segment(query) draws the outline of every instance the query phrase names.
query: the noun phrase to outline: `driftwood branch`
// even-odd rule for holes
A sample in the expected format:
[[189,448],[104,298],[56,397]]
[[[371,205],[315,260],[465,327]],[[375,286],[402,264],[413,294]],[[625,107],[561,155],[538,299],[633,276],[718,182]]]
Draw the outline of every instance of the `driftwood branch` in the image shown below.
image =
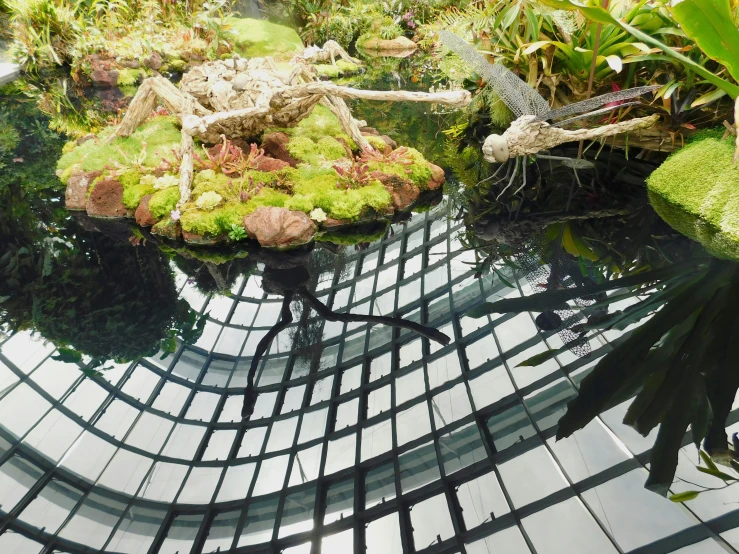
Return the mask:
[[[192,136],[187,133],[183,127],[181,137],[181,162],[179,180],[180,199],[177,204],[178,209],[189,201],[191,193],[191,186],[194,169],[194,161],[193,157],[194,143]],[[193,105],[193,99],[190,97],[185,97],[183,102],[182,115],[183,119],[187,118],[192,113]]]
[[342,98],[328,96],[324,98],[325,103],[338,118],[342,128],[356,144],[359,149],[363,151],[373,151],[374,149],[362,134],[348,107]]
[[358,99],[384,101],[403,101],[436,103],[457,108],[466,107],[471,101],[471,94],[467,91],[453,91],[433,93],[397,91],[370,91],[341,86],[326,82],[313,82],[286,89],[280,93],[289,97],[300,97],[313,94],[321,94],[329,96],[335,96],[347,99]]

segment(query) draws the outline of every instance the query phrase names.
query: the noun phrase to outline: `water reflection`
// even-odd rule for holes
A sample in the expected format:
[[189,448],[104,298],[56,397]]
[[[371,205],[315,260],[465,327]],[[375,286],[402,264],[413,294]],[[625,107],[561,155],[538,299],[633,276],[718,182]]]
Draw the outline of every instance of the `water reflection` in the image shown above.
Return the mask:
[[[217,253],[160,243],[131,229],[67,217],[46,156],[58,155],[63,145],[31,103],[5,104],[26,141],[1,160],[14,170],[2,173],[3,275],[0,304],[7,331],[0,344],[0,552],[197,552],[271,550],[290,552],[433,552],[670,552],[685,546],[699,552],[739,548],[733,488],[702,494],[684,509],[643,488],[648,479],[677,492],[715,484],[715,478],[698,471],[692,428],[707,430],[706,450],[731,456],[727,435],[737,430],[734,376],[736,265],[706,258],[697,245],[677,235],[656,218],[638,188],[651,163],[607,157],[575,176],[558,161],[529,168],[540,175],[519,196],[496,199],[499,188],[460,189],[458,179],[484,180],[489,169],[462,154],[444,204],[396,225],[380,240],[359,248],[323,247],[289,257],[257,252]],[[414,114],[408,141],[452,160],[438,132],[447,114]],[[581,357],[542,313],[561,313],[564,307],[579,317],[575,331],[590,347],[591,357]],[[402,131],[411,114],[402,110],[381,122]],[[608,290],[615,273],[632,275]],[[100,374],[82,374],[96,359]]]

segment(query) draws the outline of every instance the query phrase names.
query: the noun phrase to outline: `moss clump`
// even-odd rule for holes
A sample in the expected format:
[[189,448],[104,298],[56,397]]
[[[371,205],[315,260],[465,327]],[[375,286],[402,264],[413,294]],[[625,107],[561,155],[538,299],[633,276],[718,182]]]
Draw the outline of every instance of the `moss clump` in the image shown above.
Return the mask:
[[119,87],[123,87],[132,86],[137,84],[147,75],[144,71],[140,69],[125,68],[118,71],[117,84]]
[[359,66],[351,62],[344,60],[338,60],[335,65],[333,64],[314,64],[315,67],[319,76],[324,76],[330,78],[336,78],[344,76],[354,75],[359,72]]
[[325,136],[316,142],[308,137],[298,136],[291,139],[287,146],[290,155],[299,160],[312,165],[319,165],[328,161],[334,161],[347,156],[347,153],[343,145],[337,140],[330,136]]
[[317,142],[326,137],[332,137],[335,139],[343,139],[353,151],[357,149],[357,147],[353,140],[342,130],[338,118],[326,107],[321,105],[317,105],[308,117],[299,122],[297,126],[293,128],[283,129],[277,129],[292,137],[305,137]]
[[234,18],[230,20],[231,28],[235,35],[234,42],[235,46],[234,50],[243,57],[263,57],[268,55],[277,59],[282,58],[288,59],[303,49],[303,44],[297,32],[292,28],[262,20],[243,18]]
[[[111,127],[102,132],[97,139],[87,141],[62,156],[56,167],[63,172],[71,166],[78,165],[83,171],[102,171],[108,166],[116,163],[122,166],[132,166],[140,161],[143,166],[152,168],[160,164],[162,157],[170,156],[172,148],[180,147],[181,134],[175,118],[167,116],[160,116],[152,119],[143,125],[129,137],[120,137],[106,144],[105,140],[114,132],[115,128]],[[141,161],[142,151],[145,152]],[[142,143],[146,143],[145,150]]]
[[149,210],[153,217],[158,219],[169,215],[171,211],[175,209],[180,197],[180,193],[178,187],[170,187],[165,189],[157,191],[153,195],[149,201]]
[[710,252],[718,257],[739,260],[739,197],[736,193],[739,188],[739,166],[733,165],[734,147],[733,141],[720,139],[709,134],[704,138],[697,139],[668,158],[647,180],[650,200],[655,210],[669,225],[682,234],[699,242]]
[[383,238],[389,226],[389,222],[383,222],[378,224],[375,228],[357,232],[328,231],[321,234],[317,239],[319,242],[329,242],[335,244],[347,246],[355,245],[359,243],[372,242],[379,240]]
[[139,184],[142,176],[140,171],[135,169],[131,169],[120,174],[117,179],[121,184],[125,188],[131,187]]
[[187,62],[178,58],[174,58],[176,59],[171,59],[168,63],[170,71],[177,72],[184,72],[187,67]]
[[134,210],[138,207],[143,197],[151,194],[155,194],[157,191],[153,186],[144,184],[136,184],[128,187],[124,187],[123,200],[124,205],[129,209]]
[[366,136],[365,138],[370,145],[381,152],[387,147],[387,143],[383,139],[378,136]]
[[301,211],[306,213],[310,213],[314,209],[314,205],[311,197],[305,195],[299,194],[289,198],[285,203],[284,207],[291,210]]

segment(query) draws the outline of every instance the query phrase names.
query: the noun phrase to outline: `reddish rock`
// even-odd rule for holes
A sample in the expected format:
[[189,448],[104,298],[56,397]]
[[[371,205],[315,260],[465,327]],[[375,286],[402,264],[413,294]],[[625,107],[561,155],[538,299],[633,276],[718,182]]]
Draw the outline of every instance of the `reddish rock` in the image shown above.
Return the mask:
[[432,175],[432,178],[427,188],[430,190],[435,190],[442,186],[445,181],[445,173],[443,169],[435,164],[429,163]]
[[325,221],[322,222],[322,226],[325,228],[330,228],[341,227],[349,225],[353,225],[355,223],[352,221],[347,219],[343,220],[336,219],[328,217]]
[[287,167],[291,167],[290,163],[282,160],[269,157],[265,156],[258,161],[256,168],[257,170],[265,172],[278,171]]
[[179,239],[182,235],[181,226],[177,223],[169,219],[167,219],[152,227],[151,232],[153,234],[169,238],[174,240]]
[[65,204],[68,210],[85,210],[87,205],[87,193],[89,186],[95,178],[101,174],[100,170],[95,172],[81,172],[73,174],[68,180],[65,193]]
[[132,215],[130,210],[125,207],[123,203],[123,186],[117,181],[113,179],[106,179],[96,184],[88,198],[86,207],[88,215],[95,217],[109,218],[128,217]]
[[91,74],[91,79],[93,83],[99,86],[113,87],[117,85],[118,73],[116,70],[107,71],[100,69],[94,69]]
[[260,207],[254,212],[244,218],[244,226],[250,238],[256,238],[261,246],[282,248],[306,243],[313,239],[316,229],[314,223],[305,213],[298,211],[293,211],[277,207]]
[[151,213],[149,209],[149,202],[152,196],[153,195],[146,195],[141,200],[135,212],[135,217],[137,224],[143,227],[149,227],[154,225],[157,221]]
[[411,183],[406,181],[399,181],[388,187],[388,189],[391,194],[393,205],[396,210],[401,211],[406,209],[416,201],[420,195],[420,189]]
[[133,69],[139,69],[141,65],[139,61],[140,60],[132,59],[130,60],[123,60],[119,62],[122,67]]
[[265,153],[273,158],[287,162],[291,167],[296,167],[298,163],[298,160],[292,157],[287,149],[287,145],[290,139],[288,135],[282,132],[277,132],[264,135],[261,147],[265,152]]
[[380,137],[387,145],[391,147],[392,151],[398,148],[398,146],[397,142],[393,140],[393,139],[386,135],[380,135]]
[[367,127],[362,127],[360,128],[360,132],[365,136],[379,136],[380,134],[378,130],[372,127],[366,126]]
[[380,181],[384,185],[392,187],[396,184],[400,184],[405,181],[396,175],[392,174],[385,173],[379,170],[375,170],[370,172],[370,176]]
[[151,56],[144,61],[145,66],[153,70],[158,71],[162,67],[163,61],[161,56],[158,52],[153,52]]
[[191,233],[182,230],[182,236],[185,242],[188,244],[204,246],[211,246],[225,241],[222,237],[207,237],[199,234]]

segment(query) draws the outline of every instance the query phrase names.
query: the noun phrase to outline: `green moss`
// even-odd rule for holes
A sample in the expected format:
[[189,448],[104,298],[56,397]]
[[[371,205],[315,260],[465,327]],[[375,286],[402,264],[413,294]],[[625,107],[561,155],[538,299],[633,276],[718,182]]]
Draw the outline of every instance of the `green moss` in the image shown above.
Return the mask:
[[170,71],[177,72],[184,72],[187,67],[187,62],[181,59],[171,59],[168,64]]
[[145,77],[146,73],[140,69],[125,68],[118,71],[117,86],[132,86],[137,84]]
[[328,161],[334,161],[347,156],[347,152],[342,144],[334,138],[330,136],[325,136],[316,142],[308,137],[302,136],[296,136],[290,140],[287,146],[289,152],[294,158],[313,165],[318,165]]
[[227,176],[212,170],[204,170],[195,174],[193,180],[192,199],[197,200],[204,192],[215,192],[219,194],[224,198],[228,200],[238,200],[238,195],[240,188],[231,184],[232,180]]
[[155,194],[157,191],[153,186],[149,185],[136,184],[124,188],[123,198],[123,202],[126,207],[132,210],[137,208],[144,196],[151,194]]
[[303,44],[297,32],[292,28],[262,20],[243,18],[231,18],[230,23],[234,34],[235,52],[244,57],[263,57],[268,55],[277,58],[290,58],[295,54],[303,49]]
[[351,62],[344,60],[339,60],[334,64],[329,63],[325,64],[314,64],[318,75],[330,78],[336,78],[344,76],[354,75],[359,72],[359,66]]
[[141,173],[137,170],[133,169],[123,173],[116,178],[121,184],[125,188],[131,187],[139,184],[141,179]]
[[420,152],[413,148],[407,148],[407,154],[414,162],[409,166],[410,170],[408,176],[414,184],[422,190],[426,189],[432,177],[431,169],[428,163]]
[[310,196],[300,194],[291,197],[286,201],[284,207],[291,210],[301,211],[306,213],[310,213],[314,209],[314,205],[312,200]]
[[81,169],[80,168],[79,164],[74,164],[69,166],[65,168],[59,173],[59,177],[62,184],[66,185],[72,174]]
[[365,137],[369,144],[382,153],[387,145],[383,139],[378,136],[367,136]]
[[158,219],[169,215],[172,210],[174,210],[180,198],[180,195],[178,187],[170,187],[154,193],[149,202],[149,210],[154,217]]
[[658,214],[677,231],[699,242],[710,252],[718,257],[739,260],[739,196],[736,192],[739,188],[739,166],[733,165],[734,145],[732,140],[722,140],[710,135],[693,142],[671,156],[647,179],[650,201]]
[[79,164],[80,168],[85,171],[99,171],[110,165],[117,163],[123,166],[131,166],[140,158],[144,143],[146,143],[143,165],[147,167],[155,167],[160,163],[163,157],[171,156],[171,149],[180,146],[181,134],[175,118],[167,116],[155,117],[143,125],[129,137],[120,137],[106,144],[105,140],[114,132],[115,128],[111,127],[102,132],[97,140],[88,140],[62,156],[56,167],[63,171],[73,165]]
[[305,137],[317,142],[326,137],[340,138],[347,142],[352,151],[357,149],[355,142],[342,130],[338,118],[326,107],[321,105],[317,105],[308,117],[299,122],[296,127],[288,129],[280,129],[292,137]]

